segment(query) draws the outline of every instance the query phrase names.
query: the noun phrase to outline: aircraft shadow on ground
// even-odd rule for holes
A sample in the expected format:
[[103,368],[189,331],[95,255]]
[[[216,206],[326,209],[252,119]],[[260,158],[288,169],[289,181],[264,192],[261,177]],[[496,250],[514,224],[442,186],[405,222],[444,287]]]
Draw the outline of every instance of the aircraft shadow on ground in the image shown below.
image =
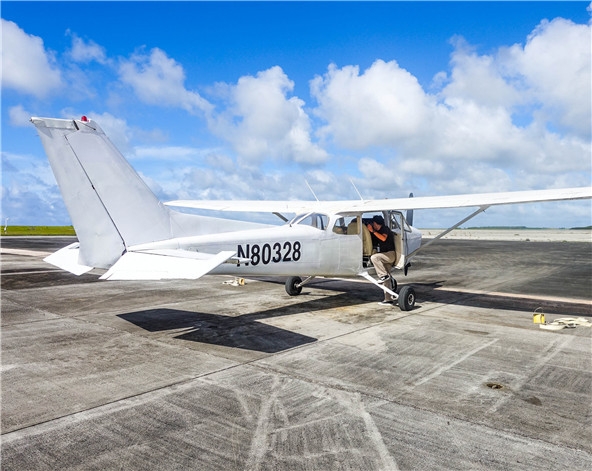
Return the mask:
[[[551,314],[592,317],[592,307],[583,300],[579,302],[568,302],[560,300],[540,299],[531,296],[521,298],[519,293],[510,293],[506,296],[502,293],[491,294],[485,293],[473,293],[451,288],[444,290],[437,289],[447,285],[446,279],[433,282],[421,282],[401,283],[398,290],[403,286],[408,284],[415,288],[417,296],[417,303],[415,309],[421,308],[421,302],[433,302],[463,306],[487,308],[503,311],[513,311],[534,312],[535,309],[540,308],[546,313]],[[369,284],[364,286],[371,288],[360,289],[361,284],[350,282],[346,280],[339,280],[339,283],[329,284],[313,284],[309,286],[324,290],[331,291],[335,290],[355,292],[355,295],[367,297],[367,293],[375,289]]]
[[161,308],[122,314],[117,316],[150,332],[185,329],[189,331],[174,337],[179,339],[209,344],[269,353],[274,353],[317,341],[317,339],[276,327],[251,319],[247,316],[230,317],[221,315]]
[[426,301],[463,306],[476,307],[507,311],[515,311],[532,312],[539,307],[544,313],[565,315],[592,316],[592,307],[583,300],[581,303],[575,302],[556,301],[548,299],[538,299],[530,297],[520,297],[520,294],[509,293],[505,295],[501,293],[492,294],[484,293],[473,293],[459,290],[455,291],[453,287],[442,291],[436,289],[446,285],[445,280],[434,283],[412,283],[417,292],[418,301]]
[[[185,329],[188,330],[174,337],[178,339],[268,353],[275,353],[317,341],[316,338],[304,335],[261,322],[262,320],[308,312],[312,312],[333,307],[356,304],[355,300],[345,294],[335,296],[325,297],[258,312],[236,316],[229,316],[200,312],[195,312],[165,308],[159,308],[128,313],[117,316],[150,332],[170,331]],[[359,303],[366,302],[360,299]]]

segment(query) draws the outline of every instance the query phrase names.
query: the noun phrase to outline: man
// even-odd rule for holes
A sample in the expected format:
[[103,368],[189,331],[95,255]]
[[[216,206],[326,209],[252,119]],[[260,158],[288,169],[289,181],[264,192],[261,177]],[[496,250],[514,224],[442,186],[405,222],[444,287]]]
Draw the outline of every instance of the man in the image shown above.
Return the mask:
[[[383,283],[387,288],[392,289],[390,278],[390,271],[396,259],[394,235],[390,228],[384,225],[384,217],[377,215],[373,217],[372,223],[367,225],[368,229],[377,243],[378,252],[371,256],[371,261],[379,277],[379,283]],[[385,292],[385,299],[379,304],[389,304],[393,301],[391,295]]]

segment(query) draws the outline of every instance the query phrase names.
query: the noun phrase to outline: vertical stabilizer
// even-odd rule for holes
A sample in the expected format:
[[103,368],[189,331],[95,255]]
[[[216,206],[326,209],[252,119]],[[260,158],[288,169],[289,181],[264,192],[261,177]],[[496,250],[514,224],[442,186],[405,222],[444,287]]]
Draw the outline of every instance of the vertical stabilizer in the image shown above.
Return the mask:
[[32,123],[36,126],[80,242],[79,264],[108,269],[125,251],[127,246],[167,239],[172,236],[170,211],[161,203],[94,121],[41,118],[31,118]]

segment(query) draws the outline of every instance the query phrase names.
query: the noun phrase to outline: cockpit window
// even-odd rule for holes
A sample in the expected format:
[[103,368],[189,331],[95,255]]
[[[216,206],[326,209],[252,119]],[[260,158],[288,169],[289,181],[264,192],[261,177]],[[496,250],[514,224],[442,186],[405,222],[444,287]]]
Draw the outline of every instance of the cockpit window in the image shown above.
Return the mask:
[[392,213],[391,216],[391,230],[395,231],[400,230],[400,222],[397,217],[398,216],[396,213]]
[[327,226],[329,219],[327,215],[316,213],[310,213],[302,215],[298,215],[292,219],[289,223],[291,225],[296,225],[294,224],[310,226],[316,228],[320,230],[325,230]]
[[360,228],[357,216],[352,216],[350,217],[340,217],[336,220],[333,228],[333,232],[337,234],[348,235],[356,235],[360,233]]

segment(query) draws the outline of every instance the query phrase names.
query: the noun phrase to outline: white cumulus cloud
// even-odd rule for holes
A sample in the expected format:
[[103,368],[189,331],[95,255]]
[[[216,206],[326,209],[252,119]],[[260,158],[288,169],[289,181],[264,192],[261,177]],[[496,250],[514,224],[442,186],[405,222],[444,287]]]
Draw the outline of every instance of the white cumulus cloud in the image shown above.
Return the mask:
[[318,102],[317,114],[328,122],[320,132],[325,135],[331,135],[338,144],[348,148],[359,149],[371,146],[392,146],[417,135],[428,119],[430,101],[413,75],[400,67],[395,61],[387,62],[377,60],[361,74],[358,66],[346,66],[340,69],[334,65],[330,65],[327,73],[311,81],[311,92]]
[[212,106],[196,92],[185,89],[185,73],[183,67],[159,48],[153,48],[149,54],[136,53],[128,60],[123,60],[120,65],[119,72],[121,80],[132,88],[138,97],[145,103],[156,105],[179,107],[191,113],[208,112]]
[[294,83],[290,80],[280,67],[276,66],[260,72],[255,76],[242,76],[235,85],[224,86],[227,101],[225,109],[213,117],[210,123],[211,127],[216,134],[231,142],[237,153],[249,160],[261,160],[265,158],[287,159],[302,163],[319,163],[327,160],[328,154],[310,139],[311,125],[310,120],[304,109],[304,102],[297,97],[287,97],[294,87]]
[[16,90],[21,93],[33,95],[41,99],[60,87],[62,83],[61,74],[55,63],[52,53],[46,50],[42,38],[28,34],[13,22],[1,19],[2,35],[1,61],[2,65],[2,86]]
[[450,82],[442,91],[442,96],[453,99],[461,97],[467,101],[472,101],[482,106],[494,108],[499,107],[510,108],[521,101],[521,93],[512,86],[503,76],[495,57],[488,55],[479,55],[460,37],[455,37],[452,42],[456,46],[451,58],[452,72]]
[[[436,73],[431,91],[424,90],[415,77],[395,62],[376,61],[364,71],[353,65],[341,67],[331,65],[323,76],[317,76],[311,83],[311,93],[319,104],[314,111],[326,124],[319,130],[327,140],[348,151],[372,151],[380,156],[360,159],[359,170],[368,179],[378,180],[381,173],[392,185],[430,187],[437,192],[458,192],[458,188],[501,190],[556,186],[558,173],[566,174],[571,186],[588,185],[591,167],[590,122],[591,113],[590,54],[590,25],[578,25],[563,19],[542,22],[526,39],[526,44],[500,48],[485,55],[480,54],[460,37],[454,38],[449,71]],[[462,181],[472,182],[469,188]],[[406,181],[401,179],[400,174],[406,175]]]
[[69,54],[70,58],[75,62],[86,63],[93,61],[103,64],[107,64],[107,56],[104,48],[91,40],[85,42],[82,38],[72,33],[72,45]]
[[31,113],[24,109],[25,108],[21,105],[10,107],[9,112],[10,123],[15,126],[30,126],[30,119],[32,115]]
[[562,18],[557,18],[551,21],[544,20],[529,36],[525,45],[514,45],[507,50],[502,51],[501,62],[508,70],[508,74],[519,79],[534,101],[542,107],[542,112],[539,117],[569,132],[574,132],[589,139],[591,131],[592,84],[591,77],[591,48],[592,38],[590,25],[578,24]]

